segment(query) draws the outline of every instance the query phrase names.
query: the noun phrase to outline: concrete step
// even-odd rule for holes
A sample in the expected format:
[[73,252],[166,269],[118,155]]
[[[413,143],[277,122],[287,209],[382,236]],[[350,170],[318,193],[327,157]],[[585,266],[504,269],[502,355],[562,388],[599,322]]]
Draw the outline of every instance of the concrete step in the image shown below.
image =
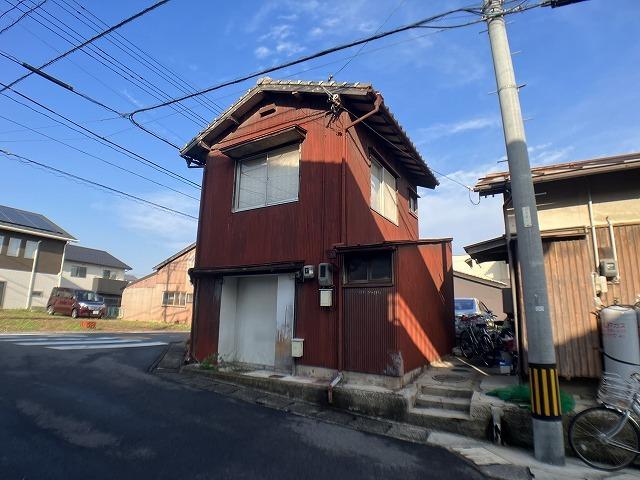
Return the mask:
[[434,409],[434,408],[443,409],[454,411],[459,411],[469,413],[471,404],[470,398],[456,397],[447,397],[425,394],[418,394],[415,401],[415,406]]
[[441,408],[414,407],[407,410],[410,416],[430,417],[435,419],[444,420],[454,420],[471,421],[471,416],[467,413],[456,410],[452,410]]
[[419,390],[421,394],[428,395],[451,398],[462,398],[469,399],[473,396],[473,391],[466,388],[459,388],[435,384],[421,384]]

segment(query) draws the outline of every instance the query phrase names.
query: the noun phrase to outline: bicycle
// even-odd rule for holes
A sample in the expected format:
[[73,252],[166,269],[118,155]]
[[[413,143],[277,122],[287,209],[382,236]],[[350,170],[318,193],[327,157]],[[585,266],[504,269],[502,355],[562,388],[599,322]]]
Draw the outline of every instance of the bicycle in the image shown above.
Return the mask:
[[568,436],[570,445],[577,456],[589,466],[602,470],[613,471],[621,469],[633,463],[636,458],[640,453],[640,429],[637,422],[632,415],[640,416],[640,373],[634,373],[629,380],[623,379],[619,374],[605,373],[600,384],[597,397],[602,405],[584,410],[575,416],[569,425]]
[[466,324],[463,328],[460,335],[460,349],[463,356],[468,359],[471,360],[477,357],[486,365],[489,366],[493,363],[494,344],[486,328],[486,323],[473,323],[480,318],[484,321],[483,317],[479,315],[461,318]]

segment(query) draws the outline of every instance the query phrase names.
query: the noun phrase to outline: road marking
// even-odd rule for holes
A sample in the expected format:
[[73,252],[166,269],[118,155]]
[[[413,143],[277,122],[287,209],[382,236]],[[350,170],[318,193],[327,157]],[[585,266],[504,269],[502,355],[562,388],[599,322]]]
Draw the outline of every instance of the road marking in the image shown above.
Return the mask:
[[114,344],[95,345],[93,344],[68,345],[64,346],[50,346],[45,348],[57,350],[72,350],[95,349],[103,349],[126,348],[139,347],[156,346],[167,345],[166,342],[153,341],[151,342],[138,342]]
[[101,338],[99,339],[84,339],[62,340],[35,341],[31,342],[17,342],[16,345],[27,346],[49,346],[71,344],[86,344],[123,343],[127,343],[133,341],[141,341],[134,339],[135,340],[128,339],[106,338]]
[[125,348],[159,346],[167,345],[167,342],[161,341],[152,341],[147,337],[141,336],[124,338],[111,336],[83,335],[59,335],[20,335],[4,336],[0,338],[0,342],[10,342],[19,346],[42,347],[57,350],[67,350],[108,349]]

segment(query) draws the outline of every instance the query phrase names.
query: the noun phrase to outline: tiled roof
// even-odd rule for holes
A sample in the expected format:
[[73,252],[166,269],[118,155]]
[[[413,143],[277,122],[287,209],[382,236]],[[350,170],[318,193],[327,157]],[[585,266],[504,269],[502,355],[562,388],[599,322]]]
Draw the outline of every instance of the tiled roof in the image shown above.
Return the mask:
[[[190,164],[203,165],[210,146],[215,144],[229,129],[237,125],[237,119],[252,108],[264,98],[264,94],[269,92],[278,93],[321,95],[335,97],[341,100],[347,100],[343,104],[356,118],[370,112],[377,95],[370,83],[355,83],[328,81],[275,80],[267,77],[261,79],[222,114],[182,148],[180,153]],[[374,132],[390,144],[390,147],[403,163],[411,175],[418,179],[419,185],[432,188],[439,183],[404,130],[383,102],[378,113],[368,118],[365,122]]]
[[65,261],[84,263],[101,266],[117,268],[126,270],[130,270],[132,268],[106,251],[73,245],[68,245],[65,252]]

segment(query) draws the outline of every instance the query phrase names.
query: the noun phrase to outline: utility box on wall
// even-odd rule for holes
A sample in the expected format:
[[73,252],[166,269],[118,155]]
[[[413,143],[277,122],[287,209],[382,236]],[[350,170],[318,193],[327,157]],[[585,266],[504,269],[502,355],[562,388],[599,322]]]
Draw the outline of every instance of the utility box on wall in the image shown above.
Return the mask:
[[329,288],[324,288],[319,290],[320,298],[320,307],[332,307],[333,305],[333,289]]
[[320,263],[318,267],[318,284],[322,287],[328,287],[333,286],[333,268],[332,264],[328,263]]
[[291,341],[291,356],[294,358],[300,358],[304,355],[303,354],[304,339],[300,338],[292,338]]

